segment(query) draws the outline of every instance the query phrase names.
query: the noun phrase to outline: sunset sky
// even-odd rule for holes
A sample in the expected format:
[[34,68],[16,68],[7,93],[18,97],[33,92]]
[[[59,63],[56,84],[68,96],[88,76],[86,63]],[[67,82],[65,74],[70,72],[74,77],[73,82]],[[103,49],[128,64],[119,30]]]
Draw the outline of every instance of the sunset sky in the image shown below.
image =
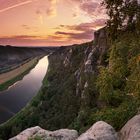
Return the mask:
[[0,44],[3,45],[29,46],[53,46],[68,45],[72,44],[85,42],[89,41],[93,39],[93,32],[98,29],[104,26],[107,16],[106,16],[104,7],[100,6],[101,0],[0,0]]

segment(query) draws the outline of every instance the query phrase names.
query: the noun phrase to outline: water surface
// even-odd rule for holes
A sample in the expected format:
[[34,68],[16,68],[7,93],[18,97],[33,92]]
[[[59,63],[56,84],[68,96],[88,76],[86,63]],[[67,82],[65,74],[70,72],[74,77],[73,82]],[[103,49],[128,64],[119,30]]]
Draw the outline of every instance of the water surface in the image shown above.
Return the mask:
[[38,92],[42,84],[43,79],[47,71],[48,67],[48,57],[46,56],[39,60],[39,61],[35,67],[26,75],[24,77],[22,80],[15,83],[10,87],[7,90],[0,92],[0,123],[2,123],[9,119],[10,118],[23,108]]

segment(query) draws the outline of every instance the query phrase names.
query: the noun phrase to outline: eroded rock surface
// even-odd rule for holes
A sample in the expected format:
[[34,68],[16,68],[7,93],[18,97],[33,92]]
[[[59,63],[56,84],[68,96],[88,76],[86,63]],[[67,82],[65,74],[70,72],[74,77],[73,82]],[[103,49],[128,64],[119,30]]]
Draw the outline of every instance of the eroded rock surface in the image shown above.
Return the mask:
[[25,130],[18,135],[8,140],[27,140],[32,139],[34,140],[36,138],[44,140],[75,140],[78,136],[78,132],[76,130],[62,129],[55,131],[48,131],[43,129],[38,126],[34,127],[33,127]]
[[123,128],[121,129],[120,134],[120,140],[140,140],[140,115],[137,115],[135,116],[127,122]]
[[140,115],[136,115],[126,123],[119,133],[119,134],[115,131],[113,127],[105,122],[101,121],[95,123],[93,126],[80,136],[78,138],[78,133],[76,130],[62,129],[54,131],[51,131],[45,130],[38,126],[26,129],[18,135],[8,140],[29,140],[29,139],[33,140],[37,137],[42,140],[140,140]]
[[112,126],[102,121],[98,121],[100,122],[95,123],[92,127],[80,136],[77,140],[118,140],[117,134]]

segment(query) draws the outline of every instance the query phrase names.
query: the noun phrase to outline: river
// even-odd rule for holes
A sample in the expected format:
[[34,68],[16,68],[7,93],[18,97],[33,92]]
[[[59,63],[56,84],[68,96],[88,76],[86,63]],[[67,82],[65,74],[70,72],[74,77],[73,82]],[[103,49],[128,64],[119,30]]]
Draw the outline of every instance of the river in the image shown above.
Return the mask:
[[26,75],[25,75],[23,79],[15,83],[6,90],[1,92],[0,93],[0,123],[2,123],[6,121],[16,114],[18,112],[24,107],[25,107],[30,100],[37,94],[42,85],[42,82],[46,74],[48,67],[48,57],[46,56],[42,58],[38,61],[38,62],[36,66]]

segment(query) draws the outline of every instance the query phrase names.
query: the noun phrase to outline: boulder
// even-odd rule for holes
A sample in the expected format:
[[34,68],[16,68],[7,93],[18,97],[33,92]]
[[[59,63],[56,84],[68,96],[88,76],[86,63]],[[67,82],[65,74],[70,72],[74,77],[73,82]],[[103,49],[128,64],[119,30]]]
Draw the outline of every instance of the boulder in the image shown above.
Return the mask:
[[117,134],[113,128],[113,127],[106,123],[102,121],[100,121],[96,123],[88,130],[79,137],[78,138],[77,140],[118,140]]
[[120,134],[120,140],[140,140],[140,115],[137,115],[135,116],[127,122],[123,128],[121,129]]
[[11,140],[27,140],[35,134],[40,130],[42,129],[38,126],[30,128],[29,128],[25,130],[18,135],[10,139]]
[[33,127],[25,130],[18,135],[8,140],[27,140],[37,138],[37,137],[43,140],[52,140],[50,139],[57,140],[75,140],[78,136],[78,132],[76,130],[62,129],[55,131],[48,131],[41,128],[37,126],[35,127]]

